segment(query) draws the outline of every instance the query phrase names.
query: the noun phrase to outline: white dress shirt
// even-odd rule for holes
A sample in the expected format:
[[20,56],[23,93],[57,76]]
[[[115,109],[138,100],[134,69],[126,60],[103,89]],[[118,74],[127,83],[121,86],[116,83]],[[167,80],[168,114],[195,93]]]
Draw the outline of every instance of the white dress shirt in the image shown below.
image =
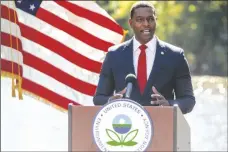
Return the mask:
[[[154,35],[153,37],[149,42],[145,44],[147,46],[146,53],[146,57],[147,73],[147,81],[149,78],[149,76],[152,70],[153,65],[155,57],[156,49],[156,39]],[[137,76],[137,73],[138,61],[141,50],[138,48],[142,45],[136,40],[135,36],[133,39],[133,63],[136,76]]]

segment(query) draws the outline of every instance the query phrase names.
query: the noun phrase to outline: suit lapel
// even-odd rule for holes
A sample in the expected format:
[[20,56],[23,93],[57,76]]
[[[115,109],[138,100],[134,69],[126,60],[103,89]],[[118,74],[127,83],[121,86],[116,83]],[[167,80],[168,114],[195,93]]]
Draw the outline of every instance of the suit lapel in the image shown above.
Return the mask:
[[164,59],[164,55],[166,51],[164,46],[162,42],[156,37],[157,41],[156,48],[156,52],[153,66],[148,80],[147,83],[144,93],[146,95],[150,93],[151,95],[152,86],[155,86],[157,89],[156,85],[157,87],[159,82],[158,79],[159,81],[159,76],[161,76],[161,74],[165,71],[163,70],[165,69],[161,68],[162,62]]
[[131,39],[126,45],[124,49],[125,50],[124,53],[124,59],[126,62],[125,61],[126,65],[127,66],[122,66],[127,68],[125,69],[129,72],[127,73],[131,73],[135,75],[135,72],[133,62],[133,39]]

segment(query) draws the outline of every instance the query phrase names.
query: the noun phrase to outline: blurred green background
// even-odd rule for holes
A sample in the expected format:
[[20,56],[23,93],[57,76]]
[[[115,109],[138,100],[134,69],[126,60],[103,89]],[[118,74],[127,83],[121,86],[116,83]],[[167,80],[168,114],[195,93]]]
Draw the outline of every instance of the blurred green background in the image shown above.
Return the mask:
[[[188,60],[190,67],[190,69],[193,75],[198,75],[227,76],[227,57],[228,53],[227,48],[227,42],[228,38],[227,31],[227,1],[150,1],[155,6],[157,13],[157,18],[158,16],[156,35],[162,40],[175,45],[179,46],[185,50],[185,54]],[[127,35],[125,40],[127,40],[133,36],[133,33],[128,24],[129,14],[132,4],[137,1],[95,1],[110,14],[124,29],[129,31]]]

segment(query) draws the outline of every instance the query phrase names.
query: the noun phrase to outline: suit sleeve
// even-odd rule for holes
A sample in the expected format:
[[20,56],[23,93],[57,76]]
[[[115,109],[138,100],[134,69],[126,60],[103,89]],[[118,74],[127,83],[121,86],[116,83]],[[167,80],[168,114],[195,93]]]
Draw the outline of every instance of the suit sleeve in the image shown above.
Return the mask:
[[184,51],[182,50],[180,54],[179,59],[175,73],[175,83],[174,88],[176,100],[169,100],[170,105],[178,104],[178,105],[184,115],[185,114],[191,112],[195,104],[195,98],[194,96],[192,84],[190,72],[189,68],[188,63],[184,55]]
[[101,70],[98,85],[95,94],[93,98],[94,105],[102,105],[106,104],[109,98],[113,95],[114,89],[114,80],[111,65],[111,59],[112,61],[111,54],[113,52],[108,52],[102,65],[102,69]]

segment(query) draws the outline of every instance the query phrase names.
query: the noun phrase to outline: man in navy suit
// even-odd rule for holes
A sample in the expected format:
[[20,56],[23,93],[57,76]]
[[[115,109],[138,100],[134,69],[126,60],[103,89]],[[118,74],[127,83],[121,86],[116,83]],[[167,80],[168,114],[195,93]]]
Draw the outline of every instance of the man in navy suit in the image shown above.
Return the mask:
[[121,44],[111,47],[110,48],[103,63],[100,75],[98,86],[93,100],[95,105],[104,105],[110,100],[122,97],[126,90],[125,77],[130,73],[137,75],[137,82],[134,86],[130,98],[143,106],[155,106],[153,105],[169,106],[178,105],[184,115],[185,113],[191,112],[195,104],[195,99],[188,64],[184,55],[184,51],[180,48],[167,43],[160,40],[154,35],[156,27],[156,15],[154,6],[147,2],[136,2],[131,9],[131,18],[129,19],[129,23],[135,34],[133,38]]

